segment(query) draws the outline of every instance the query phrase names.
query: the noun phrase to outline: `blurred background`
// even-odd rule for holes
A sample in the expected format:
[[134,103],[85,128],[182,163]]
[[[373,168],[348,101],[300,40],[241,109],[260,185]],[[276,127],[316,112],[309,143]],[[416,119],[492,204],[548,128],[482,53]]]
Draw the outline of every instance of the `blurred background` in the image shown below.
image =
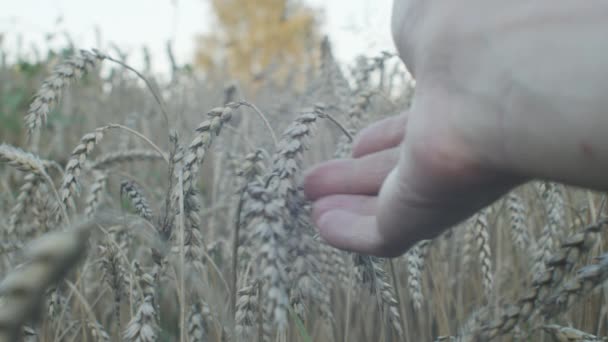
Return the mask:
[[[318,0],[110,0],[103,2],[72,0],[26,0],[13,3],[0,10],[0,140],[17,145],[24,145],[23,117],[36,90],[58,65],[84,50],[98,50],[134,68],[146,76],[168,102],[174,125],[189,130],[191,125],[199,122],[198,113],[205,108],[212,108],[226,101],[251,100],[267,114],[289,122],[293,113],[312,102],[337,103],[343,114],[348,108],[355,93],[377,86],[389,96],[399,96],[407,77],[403,66],[394,56],[390,28],[391,1],[351,0],[322,1]],[[154,105],[149,109],[141,105],[151,99],[137,76],[114,63],[101,63],[75,87],[68,87],[66,95],[50,112],[48,126],[54,150],[41,151],[59,156],[76,141],[78,134],[68,137],[64,130],[80,130],[93,125],[126,120],[125,116],[142,117],[146,111],[155,112]]]
[[[110,0],[102,2],[73,0],[24,0],[5,5],[0,14],[0,37],[11,58],[40,57],[46,48],[59,48],[69,44],[80,48],[117,49],[127,55],[132,66],[142,66],[145,52],[152,56],[151,64],[155,71],[167,73],[172,65],[166,53],[168,43],[172,47],[176,64],[190,64],[194,67],[203,70],[217,64],[226,56],[242,70],[251,66],[254,72],[262,69],[277,58],[307,58],[312,46],[324,35],[328,35],[333,45],[336,58],[343,62],[352,61],[357,55],[377,55],[379,51],[392,49],[390,34],[390,9],[393,1],[351,0],[227,0]],[[251,65],[245,64],[244,59],[251,60]]]

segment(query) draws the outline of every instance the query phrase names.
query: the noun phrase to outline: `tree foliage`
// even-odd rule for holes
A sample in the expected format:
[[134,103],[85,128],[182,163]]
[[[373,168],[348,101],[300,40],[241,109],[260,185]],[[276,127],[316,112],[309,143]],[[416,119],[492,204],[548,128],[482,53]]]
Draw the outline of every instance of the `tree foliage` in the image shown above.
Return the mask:
[[226,68],[239,78],[250,79],[266,74],[277,72],[288,67],[301,64],[313,55],[319,41],[318,26],[319,16],[317,12],[298,1],[290,0],[209,0],[218,22],[210,33],[198,37],[195,62],[198,67],[204,70],[212,68]]

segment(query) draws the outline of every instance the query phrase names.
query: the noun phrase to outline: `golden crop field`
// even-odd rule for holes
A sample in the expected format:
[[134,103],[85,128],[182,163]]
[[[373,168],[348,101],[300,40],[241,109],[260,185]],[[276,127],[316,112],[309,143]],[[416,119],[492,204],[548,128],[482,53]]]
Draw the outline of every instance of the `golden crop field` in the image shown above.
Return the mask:
[[606,254],[606,195],[546,182],[533,182],[520,187],[470,219],[431,241],[422,241],[403,256],[388,260],[337,250],[323,242],[309,218],[310,206],[301,189],[302,172],[313,163],[335,157],[349,158],[352,137],[369,122],[407,110],[415,89],[396,56],[387,53],[374,58],[361,58],[355,66],[340,65],[333,57],[329,41],[325,41],[316,59],[282,71],[281,77],[261,74],[252,83],[239,82],[225,70],[202,74],[178,65],[166,80],[149,71],[136,70],[114,52],[68,49],[35,61],[8,61],[0,51],[0,254],[2,277],[0,284],[0,341],[422,341],[603,341],[608,332],[607,288],[608,258]]

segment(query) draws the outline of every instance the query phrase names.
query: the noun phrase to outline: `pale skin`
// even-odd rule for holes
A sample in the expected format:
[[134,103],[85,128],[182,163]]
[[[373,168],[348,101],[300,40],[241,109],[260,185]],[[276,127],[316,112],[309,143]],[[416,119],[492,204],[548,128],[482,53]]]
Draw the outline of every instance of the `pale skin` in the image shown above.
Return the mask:
[[393,257],[400,255],[418,241],[435,237],[443,231],[469,217],[513,188],[533,179],[545,179],[602,191],[608,190],[608,18],[608,0],[395,0],[392,25],[394,42],[401,57],[418,82],[412,106],[407,112],[375,123],[363,130],[355,140],[352,158],[324,162],[308,171],[305,180],[305,193],[314,202],[313,216],[322,237],[331,244],[342,249],[376,256]]

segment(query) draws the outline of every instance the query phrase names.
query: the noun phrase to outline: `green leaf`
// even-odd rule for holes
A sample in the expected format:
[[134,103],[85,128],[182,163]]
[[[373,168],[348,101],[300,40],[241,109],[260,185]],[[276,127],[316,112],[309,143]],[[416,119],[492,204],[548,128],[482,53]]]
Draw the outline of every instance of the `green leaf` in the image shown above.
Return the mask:
[[290,309],[290,312],[295,322],[298,329],[297,330],[299,334],[305,342],[313,342],[312,338],[307,331],[303,323],[298,316],[294,311]]

